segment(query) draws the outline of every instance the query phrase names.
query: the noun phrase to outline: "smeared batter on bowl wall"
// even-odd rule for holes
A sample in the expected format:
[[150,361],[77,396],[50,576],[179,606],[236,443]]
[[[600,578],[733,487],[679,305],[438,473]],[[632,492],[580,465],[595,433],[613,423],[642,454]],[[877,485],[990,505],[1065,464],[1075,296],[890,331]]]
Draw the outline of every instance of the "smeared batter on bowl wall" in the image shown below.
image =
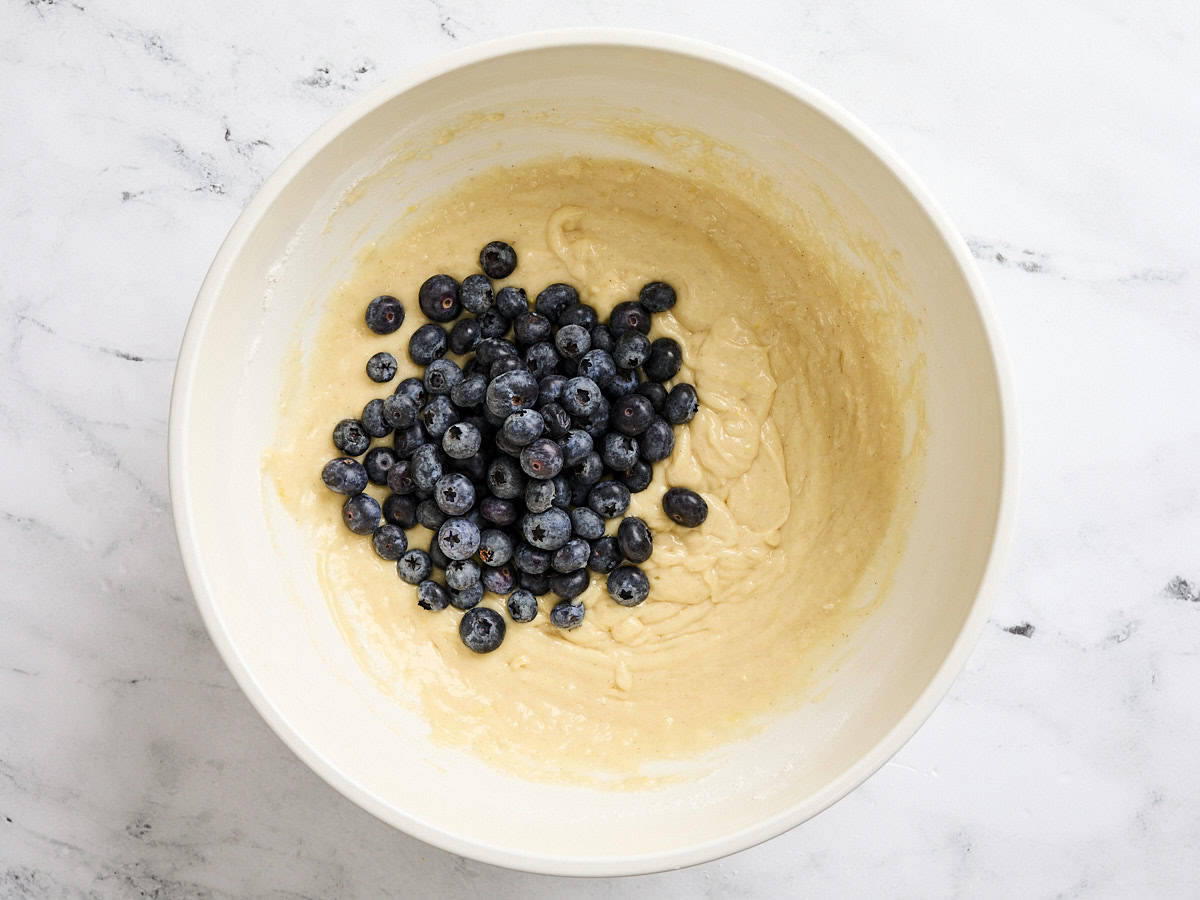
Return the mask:
[[[408,215],[391,233],[363,250],[351,275],[329,299],[313,343],[284,388],[276,449],[264,460],[268,481],[311,538],[317,575],[338,624],[362,665],[401,702],[418,703],[438,742],[468,750],[528,778],[599,779],[635,777],[644,765],[702,754],[761,727],[775,715],[812,699],[816,680],[842,641],[882,596],[903,541],[923,447],[922,376],[912,345],[914,327],[901,302],[864,273],[831,254],[799,213],[783,222],[761,212],[779,205],[724,191],[711,182],[625,161],[572,158],[489,171]],[[649,280],[667,280],[680,297],[673,313],[656,316],[651,338],[670,334],[685,347],[681,378],[696,384],[702,408],[692,423],[677,430],[677,449],[631,506],[654,530],[650,599],[635,609],[622,608],[608,598],[600,575],[583,597],[588,612],[582,628],[566,633],[549,625],[550,594],[532,625],[511,624],[501,649],[480,658],[458,640],[456,610],[431,613],[416,607],[415,591],[340,522],[340,498],[320,485],[320,466],[335,453],[328,435],[333,424],[384,392],[362,373],[366,357],[385,348],[404,360],[398,378],[417,373],[406,354],[408,337],[422,323],[415,290],[428,275],[444,271],[460,278],[476,270],[478,249],[493,238],[509,241],[519,252],[519,268],[507,281],[534,294],[551,281],[569,281],[604,315]],[[703,492],[711,513],[698,530],[677,527],[661,512],[660,495],[673,484]],[[363,325],[364,304],[382,292],[403,299],[409,316],[397,334],[381,339]],[[410,532],[410,544],[425,547],[431,533],[418,526]],[[489,596],[483,603],[503,612],[503,599]]]

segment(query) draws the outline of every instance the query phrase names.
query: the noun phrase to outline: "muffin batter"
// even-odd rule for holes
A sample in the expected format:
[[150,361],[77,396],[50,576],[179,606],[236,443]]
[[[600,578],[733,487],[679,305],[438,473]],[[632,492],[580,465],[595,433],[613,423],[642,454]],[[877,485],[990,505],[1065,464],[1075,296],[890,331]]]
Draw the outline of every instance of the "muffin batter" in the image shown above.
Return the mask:
[[[403,219],[397,231],[367,248],[326,305],[313,350],[297,363],[283,394],[276,450],[264,460],[268,482],[311,537],[319,577],[336,620],[365,668],[402,701],[417,703],[438,739],[532,778],[631,776],[646,764],[700,754],[761,727],[771,715],[811,698],[813,680],[843,637],[880,597],[899,549],[922,445],[920,368],[904,345],[913,328],[900,304],[826,252],[800,219],[783,225],[715,185],[627,161],[572,158],[497,170],[471,179]],[[341,498],[321,486],[320,466],[335,454],[330,428],[418,369],[407,358],[408,337],[422,323],[415,290],[430,273],[475,273],[479,248],[497,238],[515,246],[520,265],[505,283],[525,287],[530,297],[551,281],[571,282],[602,316],[651,280],[667,280],[679,293],[674,311],[656,316],[650,337],[672,336],[685,348],[681,379],[696,385],[702,407],[692,423],[676,429],[676,452],[656,467],[653,485],[635,496],[629,514],[644,517],[654,533],[650,597],[639,608],[621,608],[607,596],[602,576],[593,575],[582,627],[566,633],[548,623],[553,595],[543,596],[533,624],[511,623],[503,646],[483,658],[468,651],[457,637],[458,611],[427,612],[416,605],[415,591],[340,522]],[[676,526],[661,512],[660,497],[671,485],[697,489],[710,504],[708,520],[696,530]],[[404,327],[386,338],[371,333],[362,321],[365,304],[380,293],[395,294],[408,310]],[[402,361],[396,382],[376,386],[362,372],[366,358],[387,349]],[[419,526],[409,531],[410,546],[427,547],[431,533]],[[488,594],[483,602],[507,616],[502,599]]]

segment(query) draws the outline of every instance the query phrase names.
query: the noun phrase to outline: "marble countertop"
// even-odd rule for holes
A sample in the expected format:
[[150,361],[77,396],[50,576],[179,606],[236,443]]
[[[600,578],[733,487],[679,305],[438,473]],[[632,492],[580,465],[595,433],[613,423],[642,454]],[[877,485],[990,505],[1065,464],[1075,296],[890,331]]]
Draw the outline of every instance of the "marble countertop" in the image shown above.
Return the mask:
[[[1200,864],[1200,312],[1200,91],[1200,14],[1193,2],[895,4],[890,2],[761,3],[752,16],[718,3],[559,0],[497,5],[468,0],[268,4],[223,0],[13,0],[0,7],[0,562],[0,897],[347,897],[480,895],[489,897],[902,896],[1195,896]],[[335,793],[286,750],[241,695],[205,634],[177,556],[166,489],[165,438],[172,365],[193,297],[223,234],[269,171],[320,122],[363,91],[446,49],[532,28],[587,24],[627,25],[685,33],[756,55],[824,89],[877,130],[925,179],[966,235],[992,292],[1015,372],[1023,469],[1015,538],[990,626],[949,696],[915,738],[859,790],[813,821],[743,854],[686,871],[617,881],[575,881],[512,873],[452,856],[392,830]]]

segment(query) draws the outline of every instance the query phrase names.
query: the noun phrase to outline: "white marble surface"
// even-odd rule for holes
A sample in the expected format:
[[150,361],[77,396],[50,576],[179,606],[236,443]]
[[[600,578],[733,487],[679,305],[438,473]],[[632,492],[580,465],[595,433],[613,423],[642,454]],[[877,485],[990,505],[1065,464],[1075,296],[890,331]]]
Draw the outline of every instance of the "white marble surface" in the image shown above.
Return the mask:
[[[768,2],[752,16],[714,2],[404,0],[255,4],[232,0],[9,0],[0,6],[0,700],[0,897],[735,896],[1195,896],[1200,887],[1200,359],[1200,179],[1200,15],[1194,2],[994,3]],[[915,739],[860,790],[810,823],[739,856],[681,872],[617,881],[566,881],[508,872],[454,857],[393,831],[336,794],[285,750],[235,687],[202,628],[174,547],[165,480],[165,429],[172,364],[194,293],[225,231],[269,170],[322,120],[359,93],[422,59],[496,34],[567,24],[621,24],[681,32],[752,53],[825,89],[879,131],[929,183],[969,239],[992,291],[1015,371],[1024,464],[1016,536],[991,625],[951,694]]]

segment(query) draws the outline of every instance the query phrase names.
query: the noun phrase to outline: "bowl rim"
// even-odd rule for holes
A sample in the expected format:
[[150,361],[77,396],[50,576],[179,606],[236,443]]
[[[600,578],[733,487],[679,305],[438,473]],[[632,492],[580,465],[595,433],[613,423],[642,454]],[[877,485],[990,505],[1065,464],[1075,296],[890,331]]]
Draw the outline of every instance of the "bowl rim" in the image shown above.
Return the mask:
[[[168,479],[176,536],[185,572],[209,636],[244,694],[275,733],[307,766],[346,798],[399,830],[444,850],[493,865],[540,874],[576,876],[616,876],[654,873],[708,862],[748,848],[786,832],[833,805],[882,767],[917,731],[945,695],[966,662],[985,626],[1012,530],[1017,481],[1017,439],[1011,374],[990,297],[969,249],[946,212],[907,164],[863,123],[836,102],[794,76],[744,54],[700,40],[648,30],[600,27],[580,27],[537,31],[494,39],[438,55],[370,90],[324,122],[281,162],[238,216],[221,245],[199,289],[182,338],[171,393],[168,432]],[[236,647],[215,602],[194,529],[185,440],[202,336],[234,262],[276,198],[299,172],[342,131],[395,96],[456,69],[503,56],[564,46],[612,46],[670,52],[728,68],[783,90],[824,115],[856,138],[892,172],[931,220],[966,281],[990,349],[1001,415],[1001,487],[992,543],[975,598],[953,645],[926,687],[890,730],[872,747],[823,788],[773,816],[712,840],[665,851],[619,857],[562,856],[522,853],[465,838],[388,805],[325,758],[293,728],[259,684]]]

